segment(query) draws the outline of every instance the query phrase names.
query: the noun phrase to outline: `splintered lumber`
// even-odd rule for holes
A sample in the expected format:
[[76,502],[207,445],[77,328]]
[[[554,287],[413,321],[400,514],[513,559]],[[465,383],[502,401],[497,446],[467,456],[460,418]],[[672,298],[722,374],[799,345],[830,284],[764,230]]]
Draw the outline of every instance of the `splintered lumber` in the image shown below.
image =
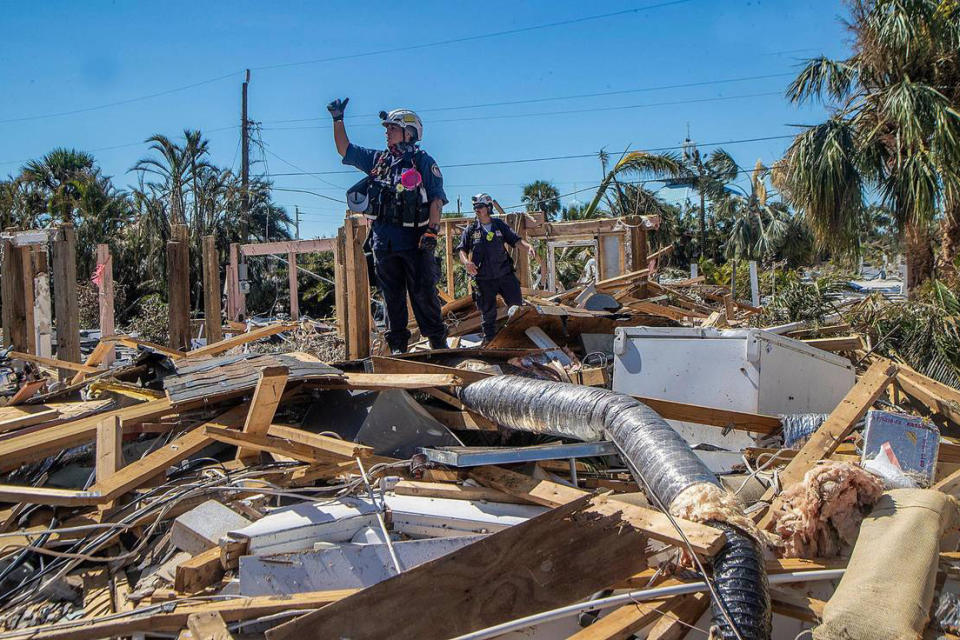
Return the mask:
[[489,377],[493,374],[468,370],[405,359],[379,356],[373,356],[371,359],[375,373],[406,374],[447,374],[454,375],[462,379],[464,383],[470,384]]
[[402,480],[394,486],[393,491],[398,495],[405,495],[466,500],[481,500],[493,502],[501,502],[517,504],[533,504],[532,501],[491,488],[483,486],[480,487],[456,484],[447,482],[427,482]]
[[291,594],[279,596],[262,596],[233,598],[208,602],[187,601],[182,603],[177,602],[171,611],[151,609],[151,613],[99,621],[70,621],[18,630],[5,636],[5,640],[26,640],[37,638],[48,640],[94,640],[114,636],[127,636],[152,631],[177,632],[185,626],[191,614],[218,612],[227,623],[259,618],[286,610],[313,609],[338,601],[356,593],[356,589],[345,589]]
[[461,386],[464,380],[458,375],[450,374],[381,374],[355,373],[351,372],[345,374],[343,378],[326,382],[318,383],[324,388],[365,389],[377,390],[384,389],[419,389],[427,387]]
[[471,468],[469,476],[480,484],[523,499],[533,503],[549,507],[557,507],[571,502],[589,494],[582,490],[546,480],[539,480],[524,474],[493,466]]
[[629,640],[635,633],[658,619],[663,615],[659,609],[667,604],[668,599],[639,602],[621,606],[575,634],[568,636],[566,640]]
[[708,316],[697,311],[684,309],[669,305],[664,305],[642,301],[632,302],[628,305],[632,311],[669,318],[674,320],[681,321],[687,318],[705,318]]
[[684,638],[706,611],[710,603],[709,596],[705,593],[693,593],[674,598],[664,610],[664,614],[651,628],[647,635],[645,640],[679,640]]
[[271,424],[268,429],[268,435],[305,445],[328,454],[352,460],[358,457],[365,458],[373,456],[373,448],[368,446],[332,437],[314,433],[301,429],[285,425]]
[[207,611],[190,614],[188,617],[187,625],[193,640],[232,640],[233,636],[230,633],[223,618],[219,612],[215,611]]
[[222,578],[225,571],[221,561],[221,546],[216,546],[208,549],[179,564],[175,572],[174,588],[177,592],[186,593],[195,593],[213,584]]
[[132,422],[141,422],[162,416],[173,412],[171,402],[166,399],[160,399],[75,420],[50,427],[0,440],[0,470],[15,468],[23,463],[41,459],[62,449],[77,446],[94,440],[97,426],[101,420],[116,416],[125,424]]
[[37,364],[53,369],[59,369],[70,370],[89,374],[98,372],[98,370],[94,367],[78,363],[34,355],[16,351],[12,351],[8,354],[11,359],[16,359]]
[[18,429],[43,423],[56,418],[59,414],[58,410],[43,406],[31,405],[20,407],[0,407],[0,433]]
[[123,465],[122,439],[123,431],[120,419],[116,416],[112,416],[99,421],[97,429],[95,455],[96,453],[95,474],[96,482],[104,482],[116,473]]
[[[84,362],[85,366],[94,368],[94,372],[99,371],[98,366],[105,361],[108,356],[113,353],[114,346],[110,341],[101,340]],[[82,371],[76,374],[69,384],[74,385],[83,381],[88,374]]]
[[174,349],[152,342],[128,336],[116,336],[105,339],[109,342],[114,342],[135,349],[145,348],[174,359],[184,358],[186,354],[182,351]]
[[325,451],[316,449],[308,445],[272,436],[241,432],[236,430],[208,425],[204,428],[205,435],[213,440],[236,446],[239,451],[245,452],[245,457],[241,458],[239,452],[237,460],[250,460],[261,451],[279,455],[310,464],[336,462],[345,460],[342,456],[329,454]]
[[896,382],[905,393],[924,405],[931,411],[944,417],[956,426],[960,427],[960,391],[921,374],[908,366],[900,364]]
[[277,323],[255,329],[200,348],[189,351],[186,355],[192,358],[203,356],[209,356],[218,354],[238,346],[274,335],[295,328],[294,324]]
[[823,350],[832,352],[845,351],[852,351],[863,348],[862,338],[858,335],[847,335],[849,336],[829,337],[802,340],[806,344]]
[[43,487],[37,487],[10,485],[0,485],[0,502],[5,502],[48,505],[55,506],[90,506],[99,504],[101,500],[99,494],[95,491],[88,491]]
[[[264,368],[260,373],[259,379],[252,398],[249,411],[243,427],[243,434],[257,438],[265,437],[269,426],[272,421],[286,385],[289,375],[289,369],[281,366]],[[240,446],[237,453],[237,459],[241,460],[256,457],[256,451]]]
[[[812,434],[808,440],[790,462],[779,474],[780,485],[784,489],[802,481],[805,474],[820,460],[831,455],[872,405],[881,395],[897,374],[899,368],[887,359],[878,358],[841,401],[816,432]],[[760,525],[764,527],[769,521],[769,514],[773,512],[769,508],[766,513],[758,512]],[[772,486],[763,496],[762,501],[769,502],[775,497],[776,489]]]
[[104,502],[118,497],[157,476],[163,474],[168,467],[185,459],[214,442],[205,432],[204,427],[210,426],[237,429],[242,425],[247,412],[247,404],[230,409],[212,421],[187,433],[164,446],[123,468],[105,482],[98,482],[91,487],[91,491],[98,492]]
[[399,628],[404,636],[421,640],[445,639],[580,600],[642,569],[646,562],[643,552],[645,535],[622,512],[596,508],[609,503],[604,497],[585,497],[511,527],[426,564],[369,587],[349,597],[266,632],[268,640],[334,637],[368,640],[396,637]]
[[[717,530],[709,526],[677,518],[672,519],[679,525],[683,535],[679,533],[669,517],[659,511],[619,502],[612,495],[609,501],[595,506],[593,511],[614,510],[621,509],[632,525],[650,537],[671,544],[682,545],[686,536],[695,552],[702,555],[710,556],[718,549]],[[469,476],[481,484],[544,506],[555,507],[573,502],[589,494],[579,489],[544,480],[540,480],[496,466],[486,466],[471,469]]]
[[781,420],[774,416],[763,415],[682,403],[640,396],[632,396],[648,406],[666,419],[709,425],[764,434],[771,434],[777,431],[782,427]]

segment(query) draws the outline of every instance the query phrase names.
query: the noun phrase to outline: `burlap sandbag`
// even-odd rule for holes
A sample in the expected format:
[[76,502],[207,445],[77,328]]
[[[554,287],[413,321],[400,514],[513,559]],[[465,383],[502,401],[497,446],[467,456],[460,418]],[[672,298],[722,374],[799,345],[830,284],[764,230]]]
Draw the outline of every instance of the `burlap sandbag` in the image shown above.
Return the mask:
[[941,537],[946,530],[957,526],[960,518],[955,500],[939,491],[916,489],[899,489],[885,492],[863,522],[846,571],[835,592],[824,608],[823,623],[813,631],[814,640],[891,640],[920,639],[927,624],[934,591]]

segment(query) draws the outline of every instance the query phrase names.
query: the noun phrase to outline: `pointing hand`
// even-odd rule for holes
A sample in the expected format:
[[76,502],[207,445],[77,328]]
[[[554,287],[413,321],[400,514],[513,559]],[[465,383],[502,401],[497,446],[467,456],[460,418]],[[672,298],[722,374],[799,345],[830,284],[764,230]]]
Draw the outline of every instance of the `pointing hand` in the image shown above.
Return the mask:
[[331,115],[334,122],[343,120],[345,110],[349,101],[348,97],[343,99],[337,99],[331,102],[326,106]]

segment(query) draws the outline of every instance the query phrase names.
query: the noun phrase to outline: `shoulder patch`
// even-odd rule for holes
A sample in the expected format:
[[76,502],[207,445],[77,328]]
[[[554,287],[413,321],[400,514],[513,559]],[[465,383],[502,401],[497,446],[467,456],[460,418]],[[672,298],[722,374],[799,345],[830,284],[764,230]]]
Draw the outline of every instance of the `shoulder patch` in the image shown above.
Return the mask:
[[436,163],[434,163],[431,167],[431,173],[438,178],[442,178],[442,174],[440,170],[440,169]]

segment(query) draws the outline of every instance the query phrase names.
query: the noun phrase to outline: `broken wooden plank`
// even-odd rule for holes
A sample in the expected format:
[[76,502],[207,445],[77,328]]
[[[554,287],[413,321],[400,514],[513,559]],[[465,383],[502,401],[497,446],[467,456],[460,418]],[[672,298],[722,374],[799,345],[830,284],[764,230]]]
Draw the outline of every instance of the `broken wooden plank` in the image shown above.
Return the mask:
[[189,351],[186,355],[192,358],[203,356],[210,356],[218,354],[238,346],[274,335],[295,328],[296,324],[277,323],[254,329],[248,332],[227,338],[219,342],[207,345],[203,347]]
[[112,342],[126,346],[135,349],[144,349],[158,353],[174,359],[178,359],[186,357],[185,352],[152,342],[128,336],[113,336],[105,339],[106,342]]
[[225,570],[221,562],[221,546],[216,546],[206,550],[181,563],[176,567],[174,579],[174,588],[177,592],[186,593],[195,593],[215,583],[223,577]]
[[91,491],[99,492],[104,502],[118,497],[151,479],[164,473],[168,467],[185,459],[214,442],[204,431],[204,427],[209,426],[237,429],[242,424],[247,412],[247,404],[233,408],[211,421],[177,438],[163,447],[124,467],[105,482],[98,482],[91,487]]
[[53,369],[62,369],[76,371],[84,373],[95,373],[99,371],[96,368],[82,364],[58,359],[34,355],[16,351],[11,351],[8,355],[10,358],[41,365]]
[[[888,360],[879,357],[845,396],[816,432],[814,432],[800,450],[779,475],[781,490],[787,489],[794,484],[802,481],[805,474],[820,460],[832,454],[870,407],[877,400],[897,374],[898,367]],[[762,528],[767,525],[772,508],[765,512],[759,510],[756,517]],[[772,487],[762,496],[762,501],[771,502],[776,494],[776,489]]]
[[383,374],[353,373],[345,373],[342,379],[319,381],[312,383],[322,388],[363,389],[377,390],[382,389],[418,389],[428,387],[462,386],[463,380],[459,375],[447,374]]
[[364,458],[372,456],[374,451],[372,447],[349,441],[314,433],[287,425],[271,424],[268,429],[268,435],[306,445],[319,451],[323,451],[333,456],[339,456],[345,459]]
[[124,423],[143,421],[172,413],[172,405],[168,399],[160,399],[62,423],[50,428],[42,428],[38,430],[10,437],[0,442],[0,470],[15,468],[22,463],[41,459],[60,450],[90,442],[95,438],[97,426],[100,420],[116,416]]
[[205,611],[203,612],[193,613],[188,616],[187,625],[193,640],[233,640],[233,636],[230,633],[223,618],[219,612],[215,611]]
[[423,408],[446,427],[453,430],[485,431],[498,432],[499,430],[496,424],[471,411],[454,411],[431,406],[423,406]]
[[680,640],[685,637],[707,610],[710,604],[709,596],[705,593],[694,593],[675,598],[664,608],[664,615],[650,628],[645,640]]
[[859,335],[844,336],[817,338],[802,340],[806,344],[828,352],[848,351],[852,351],[863,348],[863,342]]
[[[101,371],[98,368],[114,350],[114,346],[111,341],[101,340],[84,362],[85,366],[92,367],[97,371]],[[78,372],[71,380],[70,384],[74,385],[78,384],[84,380],[88,374],[84,372]]]
[[[677,518],[671,519],[659,511],[617,501],[615,496],[610,496],[610,500],[593,508],[597,511],[622,509],[624,517],[629,519],[632,525],[642,530],[650,537],[671,544],[684,544],[684,534],[697,554],[710,556],[719,549],[718,530],[705,525]],[[484,485],[544,506],[555,507],[572,502],[590,494],[582,490],[546,480],[541,480],[499,467],[488,466],[471,469],[468,475],[479,483]],[[678,533],[673,521],[680,525],[683,535]]]
[[411,481],[404,480],[399,482],[394,486],[393,491],[398,495],[406,495],[466,500],[477,500],[495,502],[501,502],[517,504],[536,504],[531,501],[521,497],[512,495],[489,487],[481,486],[480,487],[443,482],[433,482]]
[[96,482],[102,483],[114,475],[123,465],[123,458],[122,445],[123,431],[120,419],[115,415],[103,419],[98,423],[95,447],[96,460],[95,465],[95,474]]
[[764,434],[773,434],[782,427],[781,421],[778,417],[682,403],[640,396],[632,396],[648,406],[666,419],[709,425]]
[[372,356],[371,359],[375,373],[406,374],[447,374],[454,375],[462,379],[464,383],[469,384],[490,377],[494,374],[432,364],[418,361],[392,357]]
[[924,405],[931,411],[942,416],[959,428],[960,426],[960,391],[924,375],[901,363],[896,382],[903,390],[907,394]]
[[342,456],[329,454],[325,451],[316,449],[307,445],[268,435],[260,435],[207,425],[204,429],[205,435],[213,440],[235,446],[240,450],[247,452],[245,458],[240,458],[238,453],[238,460],[249,460],[258,455],[262,451],[287,457],[310,464],[336,462],[345,460]]
[[580,631],[567,637],[567,640],[628,640],[633,637],[635,633],[659,619],[663,614],[658,610],[667,604],[668,600],[661,599],[633,603],[619,607]]
[[11,485],[0,485],[0,502],[6,502],[49,505],[54,506],[68,506],[73,507],[98,505],[102,500],[98,492],[94,490],[89,491],[43,487],[38,487]]
[[355,589],[345,589],[274,596],[241,597],[209,602],[178,602],[168,611],[165,607],[158,611],[154,609],[143,615],[132,615],[112,620],[65,622],[18,630],[7,635],[4,640],[26,640],[37,638],[48,640],[94,640],[114,636],[128,636],[143,632],[177,632],[186,625],[190,614],[209,612],[218,612],[226,622],[232,622],[253,619],[292,609],[315,609],[357,593]]
[[[250,408],[243,427],[243,433],[248,436],[259,437],[266,437],[267,431],[272,421],[289,377],[289,368],[280,366],[270,366],[260,371],[259,379],[250,404]],[[240,446],[236,456],[238,460],[252,459],[257,455],[256,451]]]
[[441,640],[579,600],[641,569],[645,564],[643,549],[645,535],[619,513],[595,509],[606,502],[603,497],[585,497],[504,530],[433,561],[362,590],[356,594],[268,631],[267,640],[280,640],[316,635],[319,628],[353,640],[368,640],[394,637],[401,628],[405,637],[427,640]]
[[44,423],[53,419],[59,415],[59,411],[42,405],[28,405],[21,407],[4,407],[0,408],[0,433]]

